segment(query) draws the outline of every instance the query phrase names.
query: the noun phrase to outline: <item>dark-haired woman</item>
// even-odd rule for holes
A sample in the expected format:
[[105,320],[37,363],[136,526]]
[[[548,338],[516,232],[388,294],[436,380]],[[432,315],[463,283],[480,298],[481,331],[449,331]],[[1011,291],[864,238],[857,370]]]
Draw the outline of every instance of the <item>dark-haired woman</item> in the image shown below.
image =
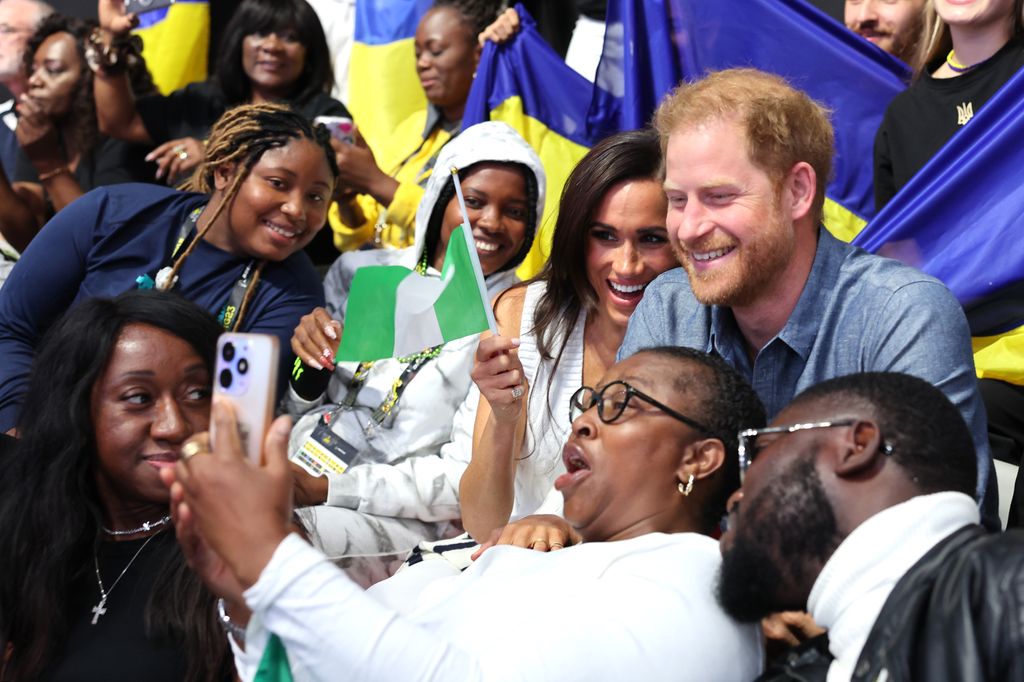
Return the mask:
[[[328,95],[334,81],[327,43],[317,16],[305,0],[243,0],[224,31],[212,77],[205,82],[193,83],[164,97],[156,94],[135,100],[122,73],[101,54],[96,75],[96,105],[100,129],[107,135],[154,147],[149,157],[159,164],[158,178],[173,180],[200,164],[204,155],[203,142],[214,122],[229,108],[246,103],[285,102],[310,121],[319,116],[351,116],[343,104]],[[123,54],[134,15],[124,15],[123,0],[99,0],[99,12],[110,57]],[[317,264],[329,264],[338,256],[329,234],[322,232],[308,250]]]
[[[619,133],[599,143],[577,164],[566,184],[553,237],[551,254],[542,272],[532,281],[518,286],[498,298],[495,310],[500,336],[482,335],[472,376],[481,396],[475,418],[471,461],[461,481],[460,492],[463,526],[479,543],[510,521],[535,513],[559,513],[561,499],[551,493],[554,479],[565,470],[560,453],[568,433],[569,397],[579,384],[592,385],[613,364],[631,314],[643,296],[645,287],[661,273],[677,265],[665,227],[666,201],[659,178],[661,157],[659,140],[652,130]],[[537,549],[550,549],[549,542],[567,542],[538,533]]]
[[1,676],[5,680],[227,680],[233,677],[230,653],[218,624],[215,601],[185,564],[168,520],[168,493],[159,481],[158,470],[174,465],[187,438],[208,428],[212,366],[219,326],[207,312],[173,294],[133,291],[112,300],[94,299],[75,308],[56,324],[40,347],[27,395],[20,441],[5,454],[0,472],[0,553],[4,558],[4,574],[0,586],[0,646],[4,651]]
[[[85,60],[88,39],[96,23],[52,13],[44,20],[28,43],[25,54],[26,91],[17,104],[19,119],[16,134],[23,153],[10,179],[16,195],[6,200],[21,203],[26,210],[23,220],[3,224],[3,235],[12,246],[22,251],[46,220],[87,191],[100,186],[143,180],[153,172],[144,160],[145,148],[100,136],[97,126],[93,94],[93,75]],[[129,65],[131,89],[141,95],[155,90],[142,62],[134,61]]]
[[331,208],[330,221],[338,248],[344,250],[354,249],[372,238],[376,244],[396,248],[407,247],[413,243],[415,216],[440,149],[460,132],[463,113],[481,50],[477,37],[496,16],[499,3],[494,0],[436,0],[433,7],[421,17],[415,35],[416,70],[428,103],[426,109],[415,113],[398,125],[392,134],[372,151],[365,144],[337,145],[339,166],[342,170],[340,188],[347,191],[347,197]]
[[[14,267],[0,297],[0,432],[15,426],[34,346],[52,321],[70,306],[90,297],[111,296],[133,288],[173,289],[216,315],[225,329],[276,334],[285,349],[299,317],[324,301],[318,275],[302,250],[323,227],[337,172],[326,130],[280,104],[246,105],[227,112],[215,126],[207,144],[207,156],[184,192],[154,185],[130,184],[95,190],[54,216]],[[282,385],[288,369],[282,366]]]
[[[289,410],[298,420],[292,436],[291,451],[299,451],[313,432],[326,426],[358,452],[358,460],[343,473],[314,478],[298,473],[304,504],[316,504],[314,528],[326,553],[335,556],[404,552],[425,539],[437,540],[458,516],[457,483],[470,451],[450,446],[453,419],[468,393],[476,336],[457,339],[410,356],[367,363],[332,363],[345,323],[345,307],[352,280],[361,266],[401,265],[433,277],[440,275],[451,230],[462,222],[451,174],[431,176],[417,216],[416,245],[403,250],[369,250],[344,253],[330,270],[324,284],[328,305],[305,316],[292,339],[292,348],[306,365],[306,378],[321,366],[320,381],[293,381],[289,393]],[[491,297],[518,281],[514,271],[530,249],[544,204],[545,176],[539,157],[518,133],[502,122],[484,122],[471,127],[441,151],[440,163],[458,168],[477,253]]]

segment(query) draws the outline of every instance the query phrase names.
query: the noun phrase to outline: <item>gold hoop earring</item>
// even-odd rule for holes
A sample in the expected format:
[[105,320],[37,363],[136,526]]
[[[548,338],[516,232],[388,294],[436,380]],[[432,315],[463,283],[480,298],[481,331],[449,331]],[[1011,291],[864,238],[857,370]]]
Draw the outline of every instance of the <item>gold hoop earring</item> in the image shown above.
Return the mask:
[[692,492],[695,478],[691,473],[685,486],[682,481],[678,481],[677,488],[680,494],[684,496],[688,496]]

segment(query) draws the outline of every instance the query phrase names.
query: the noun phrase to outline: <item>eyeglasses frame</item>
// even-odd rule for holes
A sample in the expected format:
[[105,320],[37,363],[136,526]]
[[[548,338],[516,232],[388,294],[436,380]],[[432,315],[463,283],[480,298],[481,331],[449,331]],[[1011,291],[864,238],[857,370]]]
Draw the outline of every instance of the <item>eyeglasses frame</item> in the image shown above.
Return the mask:
[[[652,405],[665,413],[695,430],[707,435],[713,435],[712,431],[698,421],[684,415],[631,385],[627,381],[617,380],[604,385],[599,391],[591,386],[582,385],[570,396],[570,424],[574,421],[573,417],[574,405],[578,403],[577,398],[583,390],[589,390],[597,399],[588,407],[580,412],[581,415],[590,409],[597,407],[599,421],[605,424],[615,423],[622,415],[627,407],[630,399],[634,396]],[[605,419],[602,411],[603,397],[605,391],[618,384],[625,387],[627,396],[624,402],[622,410],[611,419]]]

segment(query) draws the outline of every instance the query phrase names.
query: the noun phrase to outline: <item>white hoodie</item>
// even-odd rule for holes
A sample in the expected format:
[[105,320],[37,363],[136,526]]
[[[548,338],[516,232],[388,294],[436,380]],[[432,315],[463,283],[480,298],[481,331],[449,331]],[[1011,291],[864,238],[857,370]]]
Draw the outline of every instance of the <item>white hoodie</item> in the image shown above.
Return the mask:
[[[470,376],[478,336],[448,342],[437,358],[427,363],[410,383],[388,419],[379,428],[367,429],[372,411],[380,405],[407,364],[391,358],[374,363],[352,409],[343,411],[331,424],[332,430],[361,451],[358,465],[349,468],[344,474],[330,477],[327,505],[345,507],[374,515],[436,521],[459,518],[458,483],[472,453],[448,445],[455,416],[472,383]],[[545,176],[539,157],[513,129],[501,122],[486,122],[468,128],[442,148],[435,167],[464,169],[479,162],[516,162],[533,171],[538,191],[536,214],[538,222],[544,208]],[[324,283],[328,312],[343,323],[349,288],[356,269],[366,265],[401,265],[412,269],[421,258],[429,218],[444,184],[452,177],[446,171],[431,175],[417,214],[414,246],[400,250],[355,251],[341,255],[329,270]],[[345,397],[356,363],[343,363],[337,367],[327,390],[328,403],[303,401],[289,388],[288,412],[299,417],[290,439],[289,452],[300,448],[324,412],[333,410]],[[518,281],[513,268],[486,278],[491,297]],[[427,273],[439,277],[438,271],[428,267]]]

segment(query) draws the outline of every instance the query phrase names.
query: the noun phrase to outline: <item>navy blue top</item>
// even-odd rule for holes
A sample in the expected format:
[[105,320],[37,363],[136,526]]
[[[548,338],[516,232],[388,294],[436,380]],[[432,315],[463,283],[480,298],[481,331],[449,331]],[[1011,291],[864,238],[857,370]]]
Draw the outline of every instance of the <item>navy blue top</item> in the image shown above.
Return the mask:
[[[56,318],[79,301],[91,297],[110,297],[136,287],[136,277],[169,265],[172,248],[180,228],[192,210],[208,202],[208,196],[148,184],[123,184],[90,191],[54,216],[31,242],[0,291],[0,432],[16,425],[36,343]],[[270,333],[279,337],[282,354],[280,385],[286,380],[291,335],[301,316],[324,303],[321,283],[308,257],[300,251],[281,262],[268,262],[238,331]],[[233,256],[204,240],[198,244],[181,269],[175,291],[217,315],[228,300],[232,289],[250,259]]]

